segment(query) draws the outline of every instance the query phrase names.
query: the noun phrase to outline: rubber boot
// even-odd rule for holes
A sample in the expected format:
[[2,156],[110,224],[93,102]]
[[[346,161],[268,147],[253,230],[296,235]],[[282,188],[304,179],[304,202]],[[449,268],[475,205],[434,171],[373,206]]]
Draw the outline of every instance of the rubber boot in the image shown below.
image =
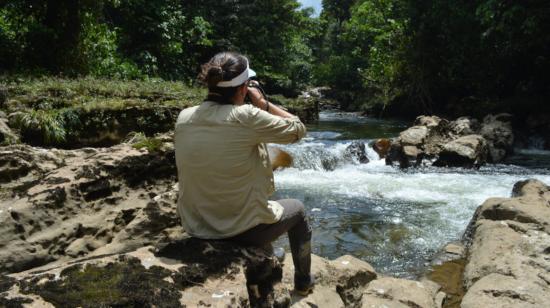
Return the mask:
[[295,291],[300,295],[305,296],[311,292],[313,288],[315,283],[314,278],[311,274],[311,242],[307,241],[298,247],[292,247],[292,255],[295,268],[294,281]]

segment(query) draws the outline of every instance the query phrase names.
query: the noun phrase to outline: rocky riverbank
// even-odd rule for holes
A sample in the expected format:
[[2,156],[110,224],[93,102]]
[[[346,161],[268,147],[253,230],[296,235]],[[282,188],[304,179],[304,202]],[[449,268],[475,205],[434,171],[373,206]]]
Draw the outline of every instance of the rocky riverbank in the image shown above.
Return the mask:
[[87,306],[117,306],[126,307],[145,306],[168,307],[289,307],[408,307],[437,307],[435,298],[441,299],[437,285],[429,281],[421,282],[379,276],[369,264],[350,256],[344,256],[331,261],[313,255],[312,272],[318,281],[314,292],[305,298],[292,293],[293,269],[291,258],[288,254],[283,263],[259,249],[237,247],[225,242],[208,242],[192,239],[185,239],[159,248],[145,247],[128,253],[87,258],[0,277],[0,304],[16,306],[22,304],[46,307]]
[[145,148],[137,149],[130,144],[122,144],[108,148],[87,148],[76,150],[41,149],[24,145],[9,146],[0,148],[0,180],[2,187],[0,194],[0,247],[0,272],[12,272],[25,270],[57,260],[66,260],[79,256],[119,252],[153,243],[172,240],[182,233],[174,205],[177,195],[175,188],[176,178],[174,153],[170,135],[156,138],[160,143],[159,148],[152,152]]
[[537,180],[529,180],[516,183],[513,189],[511,198],[490,198],[478,208],[465,234],[465,241],[467,245],[467,262],[464,273],[463,281],[466,292],[461,304],[462,308],[485,307],[546,307],[550,301],[550,187]]

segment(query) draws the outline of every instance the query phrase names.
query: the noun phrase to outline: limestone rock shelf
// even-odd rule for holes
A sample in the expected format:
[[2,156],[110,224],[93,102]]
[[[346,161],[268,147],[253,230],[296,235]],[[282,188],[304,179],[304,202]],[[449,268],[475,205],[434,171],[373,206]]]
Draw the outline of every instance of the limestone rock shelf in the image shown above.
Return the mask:
[[431,284],[379,276],[368,263],[349,256],[344,256],[332,261],[313,255],[312,270],[317,282],[314,292],[304,298],[292,292],[293,267],[290,255],[286,256],[283,264],[260,249],[240,247],[224,241],[205,241],[188,238],[157,248],[150,246],[126,253],[76,259],[70,262],[59,262],[27,271],[0,277],[0,304],[16,306],[20,304],[47,307],[89,307],[93,306],[144,307],[319,307],[436,307],[434,300],[438,288]]

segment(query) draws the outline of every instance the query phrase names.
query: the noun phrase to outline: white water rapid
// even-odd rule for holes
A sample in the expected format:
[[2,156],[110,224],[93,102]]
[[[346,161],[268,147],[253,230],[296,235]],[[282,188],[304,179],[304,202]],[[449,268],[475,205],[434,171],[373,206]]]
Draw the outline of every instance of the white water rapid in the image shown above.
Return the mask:
[[[508,197],[516,181],[534,178],[550,184],[550,153],[523,151],[512,163],[530,162],[528,167],[511,164],[488,165],[477,170],[442,168],[427,168],[403,170],[386,165],[368,145],[371,140],[378,137],[395,136],[406,127],[401,123],[381,121],[335,114],[322,114],[319,124],[311,127],[307,137],[299,143],[281,147],[294,157],[294,167],[275,172],[276,192],[274,199],[297,198],[304,202],[313,226],[313,239],[314,253],[331,258],[347,254],[362,258],[373,265],[379,272],[404,277],[413,277],[421,272],[434,253],[450,241],[459,240],[476,208],[489,197]],[[366,143],[369,164],[360,164],[344,155],[344,150],[353,140]],[[279,240],[279,245],[287,246],[287,239]]]

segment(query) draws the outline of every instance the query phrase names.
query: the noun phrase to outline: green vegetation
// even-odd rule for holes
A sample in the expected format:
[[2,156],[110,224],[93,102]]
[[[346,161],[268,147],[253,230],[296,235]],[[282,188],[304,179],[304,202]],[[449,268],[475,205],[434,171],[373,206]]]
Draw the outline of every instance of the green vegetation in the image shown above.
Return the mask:
[[67,79],[53,78],[24,79],[14,77],[0,81],[0,87],[4,89],[6,100],[0,109],[9,116],[9,125],[20,133],[22,142],[42,146],[72,147],[109,145],[120,142],[131,131],[142,131],[150,135],[170,130],[173,126],[175,119],[182,108],[198,104],[202,101],[205,95],[205,89],[187,86],[180,82],[172,82],[153,79],[137,81],[127,81],[90,78]]
[[168,106],[184,106],[195,105],[201,102],[206,94],[205,90],[197,87],[188,86],[181,82],[164,81],[159,79],[137,80],[118,80],[88,77],[71,79],[51,77],[35,78],[11,78],[0,79],[0,87],[4,88],[8,99],[5,108],[10,112],[17,111],[22,108],[47,109],[58,109],[70,107],[80,107],[90,109],[104,108],[111,109],[121,109],[127,107],[159,105]]
[[257,71],[273,89],[289,93],[294,93],[309,82],[311,67],[311,50],[308,41],[311,36],[305,29],[315,28],[316,20],[309,18],[310,10],[300,11],[297,0],[216,1],[212,0],[190,1],[162,0],[111,0],[89,1],[55,0],[39,1],[16,0],[2,3],[0,7],[0,68],[7,71],[37,74],[62,74],[66,76],[88,75],[121,79],[140,79],[150,77],[159,77],[169,80],[182,80],[189,84],[195,79],[199,65],[220,50],[237,50],[249,56]]
[[[410,117],[422,113],[481,116],[488,113],[507,111],[526,119],[530,113],[549,112],[550,80],[550,9],[545,1],[532,0],[512,2],[501,0],[461,1],[429,0],[324,0],[321,17],[312,17],[312,9],[301,9],[296,0],[215,1],[211,0],[111,0],[89,1],[54,0],[16,0],[0,2],[0,70],[10,75],[28,76],[59,75],[78,79],[74,81],[49,79],[16,82],[22,93],[45,100],[31,100],[34,109],[62,108],[97,104],[101,108],[118,108],[155,102],[177,105],[180,100],[200,100],[203,96],[192,87],[200,65],[221,50],[240,51],[248,56],[269,93],[294,97],[309,85],[327,85],[336,90],[334,94],[345,109],[369,111],[379,115],[402,115]],[[57,91],[56,100],[48,100]],[[171,83],[156,78],[179,81]]]
[[[136,80],[116,80],[90,77],[70,79],[52,77],[32,78],[19,78],[11,77],[0,81],[0,86],[6,99],[0,106],[0,111],[9,116],[9,126],[20,134],[22,142],[38,146],[52,146],[64,148],[71,148],[85,146],[108,146],[121,142],[132,132],[142,132],[141,138],[135,139],[135,148],[146,148],[150,151],[156,151],[162,144],[151,138],[154,134],[171,130],[181,109],[201,103],[206,96],[206,90],[195,86],[188,86],[181,82],[165,81],[158,79]],[[287,98],[280,95],[273,95],[275,103],[281,104],[306,121],[316,120],[317,112],[315,101]],[[16,143],[7,136],[4,144]]]
[[147,137],[144,133],[140,132],[132,133],[127,137],[129,138],[128,143],[132,144],[135,149],[140,149],[144,148],[151,152],[156,152],[160,150],[163,145],[163,141],[157,138],[151,137]]
[[175,307],[179,305],[180,292],[175,285],[169,283],[163,279],[169,277],[171,273],[167,270],[157,266],[153,266],[148,269],[144,268],[138,259],[128,257],[127,261],[102,265],[96,265],[88,264],[84,266],[76,265],[65,269],[61,272],[60,279],[56,279],[51,275],[39,278],[48,278],[47,282],[38,284],[38,280],[26,281],[21,287],[23,293],[29,293],[38,294],[47,301],[59,307],[147,307],[153,305],[157,307]]
[[321,17],[323,40],[315,56],[321,60],[314,73],[318,83],[331,85],[336,88],[349,109],[361,108],[380,113],[414,116],[423,113],[482,116],[492,112],[511,112],[520,117],[524,117],[531,112],[550,111],[547,102],[550,92],[550,57],[550,9],[545,1],[522,1],[484,0],[480,1],[408,0],[323,0],[324,10]]
[[31,110],[29,111],[16,114],[14,118],[14,127],[20,130],[24,134],[26,138],[38,138],[42,139],[42,142],[50,144],[65,141],[66,135],[67,133],[65,128],[63,119],[61,118],[60,113],[55,110]]

